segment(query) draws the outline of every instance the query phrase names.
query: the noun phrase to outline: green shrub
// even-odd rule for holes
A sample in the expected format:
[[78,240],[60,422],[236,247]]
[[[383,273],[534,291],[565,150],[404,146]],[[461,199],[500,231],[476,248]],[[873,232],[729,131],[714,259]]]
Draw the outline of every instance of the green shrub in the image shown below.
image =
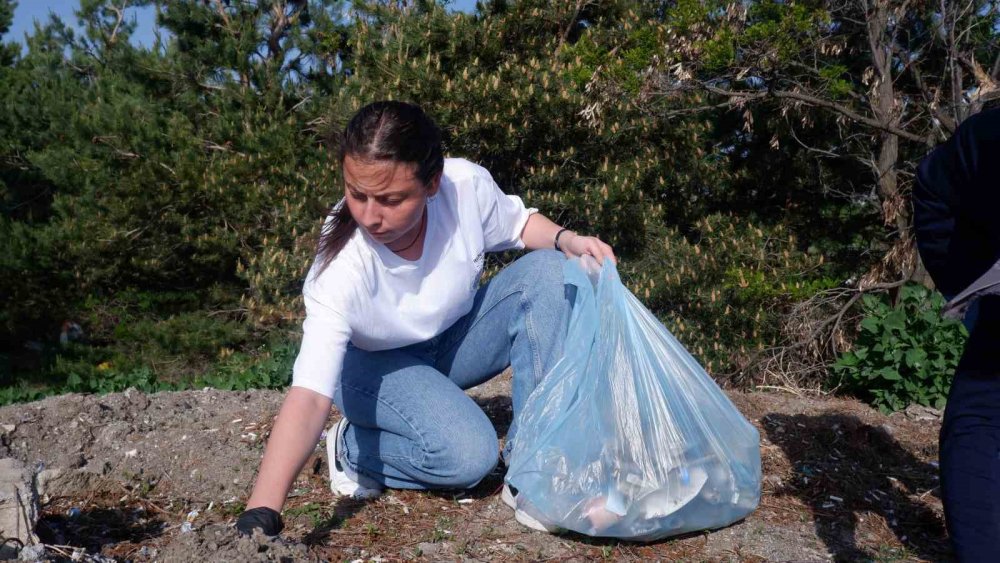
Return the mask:
[[0,388],[0,405],[5,405],[15,403],[28,402],[40,399],[46,395],[42,390],[32,388],[22,385]]
[[74,373],[68,377],[62,392],[74,392],[103,394],[123,391],[131,387],[147,393],[180,389],[182,386],[163,381],[159,381],[150,368],[145,366],[126,372],[111,370],[102,370],[98,369],[84,376]]
[[[298,349],[297,339],[285,340],[274,339],[273,343],[263,344],[248,352],[224,349],[218,358],[207,364],[203,375],[179,377],[176,372],[166,371],[157,374],[151,366],[130,358],[122,352],[79,344],[73,344],[55,353],[51,366],[32,380],[31,384],[24,380],[8,386],[0,387],[0,405],[37,400],[48,396],[71,392],[104,394],[134,388],[147,393],[210,387],[223,390],[278,389],[286,387],[291,381],[292,368]],[[177,356],[180,361],[186,360],[184,356]]]
[[[163,3],[156,20],[173,39],[161,49],[138,49],[124,38],[108,44],[97,2],[86,2],[87,41],[71,40],[59,24],[36,31],[23,58],[0,71],[0,139],[0,280],[0,402],[66,389],[98,393],[131,385],[146,389],[197,384],[236,389],[287,385],[293,353],[260,344],[302,320],[301,288],[324,214],[342,195],[340,172],[327,138],[362,104],[381,98],[419,101],[442,126],[447,155],[469,158],[489,169],[501,187],[565,226],[601,237],[616,248],[624,281],[714,374],[746,373],[758,352],[780,344],[781,328],[793,304],[866,270],[884,235],[881,214],[866,198],[869,170],[807,158],[809,140],[789,142],[790,119],[763,105],[721,107],[701,93],[675,88],[662,67],[670,58],[662,49],[678,34],[696,36],[692,47],[708,69],[727,70],[747,49],[742,40],[772,46],[762,63],[777,65],[810,46],[824,15],[810,7],[771,1],[752,5],[746,32],[726,26],[705,35],[706,24],[726,17],[726,3],[682,0],[672,5],[615,0],[574,4],[539,0],[483,1],[476,16],[444,10],[443,3],[352,2],[350,14],[337,3],[319,1],[284,3],[289,11],[309,6],[269,39],[271,13],[252,2],[226,2],[226,8],[188,0]],[[56,342],[59,327],[68,318],[83,325],[88,347],[63,349]],[[833,94],[842,94],[853,69],[823,63],[821,78]],[[490,257],[488,276],[514,256]]]
[[165,319],[145,319],[127,324],[119,324],[113,332],[117,343],[128,343],[134,346],[141,346],[158,355],[181,356],[188,358],[216,354],[221,348],[228,347],[232,348],[245,340],[247,336],[247,329],[244,324],[219,318],[214,318],[205,312],[189,312],[171,316]]
[[727,214],[712,214],[698,221],[686,236],[675,229],[665,230],[655,245],[651,244],[641,259],[624,263],[620,269],[625,285],[651,309],[712,375],[738,374],[747,368],[757,353],[780,344],[782,320],[795,303],[810,296],[815,290],[835,286],[838,282],[827,273],[822,255],[811,255],[798,249],[804,243],[785,226]]
[[290,384],[293,366],[298,350],[298,344],[289,342],[278,345],[270,349],[262,347],[257,356],[241,353],[235,353],[228,357],[226,361],[207,374],[195,379],[195,387],[207,386],[224,390],[275,389],[283,388]]
[[862,300],[864,318],[860,325],[860,332],[852,350],[843,354],[833,367],[843,389],[863,397],[884,412],[897,411],[912,403],[942,408],[946,401],[952,375],[960,359],[968,333],[960,322],[944,319],[939,312],[944,301],[940,293],[931,292],[919,285],[903,286],[896,305],[892,306],[884,296],[866,295]]

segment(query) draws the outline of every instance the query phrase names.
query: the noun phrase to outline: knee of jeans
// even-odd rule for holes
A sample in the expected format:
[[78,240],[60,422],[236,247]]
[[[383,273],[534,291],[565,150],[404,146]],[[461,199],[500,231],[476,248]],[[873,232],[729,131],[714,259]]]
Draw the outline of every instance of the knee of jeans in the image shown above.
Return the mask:
[[545,271],[554,271],[558,272],[561,279],[562,273],[562,269],[566,260],[566,256],[561,251],[557,251],[553,249],[536,249],[522,256],[519,261],[524,261],[532,267],[532,269],[537,269]]
[[526,274],[530,281],[526,286],[528,293],[537,297],[542,296],[550,296],[561,299],[564,295],[564,270],[566,258],[563,253],[550,249],[541,249],[530,252],[520,259],[526,261]]
[[475,486],[495,468],[499,458],[497,435],[490,424],[488,429],[476,429],[477,425],[471,424],[460,429],[456,428],[443,437],[437,446],[431,446],[431,451],[425,452],[425,470],[430,473],[440,475],[440,486],[452,488],[469,488]]

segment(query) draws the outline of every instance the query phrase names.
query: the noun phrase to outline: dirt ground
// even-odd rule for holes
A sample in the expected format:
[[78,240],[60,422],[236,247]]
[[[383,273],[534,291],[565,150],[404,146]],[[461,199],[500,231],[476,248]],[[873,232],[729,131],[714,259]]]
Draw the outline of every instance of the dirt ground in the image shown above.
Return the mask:
[[[552,536],[522,528],[499,498],[502,475],[500,468],[474,490],[427,493],[395,490],[372,502],[337,501],[327,488],[325,448],[321,445],[299,477],[283,514],[287,526],[280,539],[238,537],[231,526],[249,494],[267,434],[283,395],[274,391],[230,392],[209,390],[147,395],[133,391],[105,396],[67,395],[0,409],[0,453],[36,465],[43,512],[36,532],[47,546],[46,556],[57,559],[85,549],[88,556],[138,561],[256,561],[525,560],[808,561],[937,561],[950,559],[937,484],[937,437],[940,413],[920,408],[886,417],[856,401],[769,393],[729,393],[737,406],[760,429],[764,476],[762,504],[749,518],[725,529],[645,545],[572,535]],[[510,423],[509,374],[469,391],[490,415],[502,437]]]

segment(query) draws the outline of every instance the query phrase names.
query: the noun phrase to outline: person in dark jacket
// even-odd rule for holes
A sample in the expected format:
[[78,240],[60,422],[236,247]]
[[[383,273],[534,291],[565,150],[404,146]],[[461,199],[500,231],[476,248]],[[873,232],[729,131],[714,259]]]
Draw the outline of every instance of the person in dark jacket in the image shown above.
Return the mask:
[[971,303],[979,310],[965,316],[971,334],[953,380],[940,435],[941,488],[947,528],[959,561],[1000,561],[1000,294],[1000,247],[1000,109],[990,109],[968,118],[948,141],[937,148],[920,163],[913,195],[916,238],[922,260],[938,288],[948,299],[955,298],[948,308],[960,312]]

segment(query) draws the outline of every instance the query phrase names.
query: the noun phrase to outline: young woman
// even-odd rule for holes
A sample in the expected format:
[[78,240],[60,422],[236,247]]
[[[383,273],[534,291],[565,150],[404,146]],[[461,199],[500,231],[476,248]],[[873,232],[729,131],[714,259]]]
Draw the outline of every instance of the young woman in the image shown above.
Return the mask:
[[[612,248],[594,236],[577,235],[524,206],[520,198],[504,194],[485,169],[463,159],[444,159],[439,128],[417,105],[385,101],[367,105],[354,115],[343,132],[339,154],[346,196],[331,212],[323,227],[316,259],[303,287],[306,310],[301,348],[293,369],[293,380],[268,442],[255,486],[237,527],[248,534],[256,527],[273,536],[282,528],[279,513],[291,485],[318,441],[333,402],[344,416],[327,434],[331,487],[336,494],[370,499],[386,488],[473,488],[498,463],[498,437],[485,413],[463,392],[512,366],[514,422],[509,430],[505,458],[516,435],[517,417],[528,395],[559,358],[571,307],[561,279],[565,259],[586,254],[615,261]],[[532,250],[479,287],[485,253],[522,248]]]

